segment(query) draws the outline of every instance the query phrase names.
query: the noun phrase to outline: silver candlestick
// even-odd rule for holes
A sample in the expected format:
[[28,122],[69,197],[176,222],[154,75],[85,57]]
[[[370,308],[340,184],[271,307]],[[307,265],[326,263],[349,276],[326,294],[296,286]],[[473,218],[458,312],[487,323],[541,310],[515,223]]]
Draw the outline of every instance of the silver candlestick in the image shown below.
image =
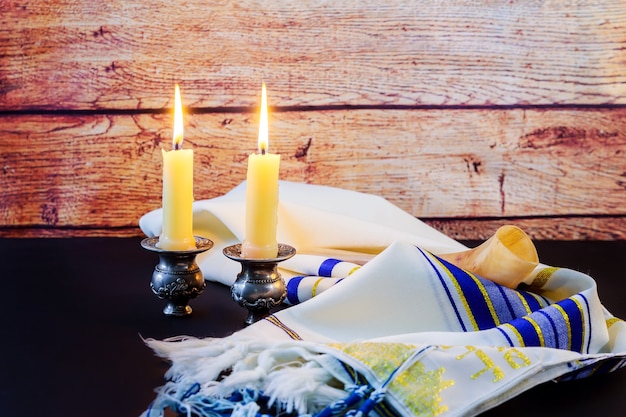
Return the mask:
[[241,252],[241,244],[237,244],[223,248],[223,254],[229,258],[240,263],[242,268],[231,288],[231,295],[234,301],[249,311],[245,322],[247,326],[269,315],[269,311],[282,303],[286,296],[286,286],[284,281],[277,269],[277,264],[294,256],[296,252],[295,248],[288,245],[278,243],[278,255],[273,258],[243,258]]
[[159,257],[159,262],[154,269],[150,285],[153,292],[158,298],[168,300],[162,312],[168,316],[183,317],[188,316],[192,313],[192,309],[188,304],[189,300],[198,297],[203,291],[206,285],[202,272],[196,262],[196,255],[210,249],[214,245],[211,240],[195,236],[196,249],[177,251],[165,250],[157,247],[158,237],[145,238],[141,242],[141,246],[145,249],[157,253]]

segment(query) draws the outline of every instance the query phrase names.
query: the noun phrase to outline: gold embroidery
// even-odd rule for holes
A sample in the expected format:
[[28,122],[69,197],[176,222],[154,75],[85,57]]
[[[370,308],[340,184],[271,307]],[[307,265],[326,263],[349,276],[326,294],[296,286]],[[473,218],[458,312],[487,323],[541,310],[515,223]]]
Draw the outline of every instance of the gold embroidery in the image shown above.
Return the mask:
[[611,327],[611,326],[617,322],[619,322],[624,321],[616,317],[613,317],[606,320],[607,329]]
[[[448,410],[447,406],[441,403],[440,392],[454,385],[454,380],[444,380],[443,375],[446,369],[442,368],[427,371],[423,363],[417,361],[396,377],[388,387],[415,415],[426,416],[436,416]],[[396,369],[415,352],[416,346],[408,344],[394,343],[380,343],[364,342],[366,343],[342,344],[330,344],[335,348],[356,359],[368,367],[380,381],[385,381],[392,372]]]
[[348,276],[352,274],[356,271],[360,269],[360,266],[356,266],[354,267],[348,272]]
[[491,382],[497,382],[502,379],[505,375],[501,368],[497,366],[493,361],[484,351],[477,348],[473,346],[466,346],[467,350],[464,354],[457,356],[457,360],[461,360],[470,353],[474,352],[477,357],[485,364],[485,368],[477,372],[469,377],[472,379],[476,379],[489,370],[493,373],[494,378]]
[[[515,348],[508,348],[504,354],[504,358],[510,366],[514,369],[519,369],[523,367],[529,366],[531,364],[531,360],[519,350]],[[521,363],[517,361],[519,359]]]
[[319,279],[315,281],[314,285],[312,286],[311,295],[312,298],[316,296],[318,286],[320,283],[324,278],[319,278]]
[[547,267],[538,272],[533,281],[529,286],[535,288],[540,288],[544,286],[548,282],[551,277],[559,268],[553,267]]
[[264,319],[281,329],[291,337],[292,339],[297,340],[302,340],[302,339],[297,332],[288,327],[284,324],[276,317],[273,315],[268,316]]

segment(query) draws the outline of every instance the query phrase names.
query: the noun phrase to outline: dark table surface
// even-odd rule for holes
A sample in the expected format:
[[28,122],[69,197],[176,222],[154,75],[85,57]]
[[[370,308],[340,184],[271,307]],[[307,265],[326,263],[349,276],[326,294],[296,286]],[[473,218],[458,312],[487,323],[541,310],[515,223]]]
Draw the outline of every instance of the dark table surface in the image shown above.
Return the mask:
[[[228,287],[210,282],[203,294],[191,302],[194,312],[190,318],[168,318],[161,313],[164,302],[153,295],[149,287],[150,277],[158,258],[140,247],[140,238],[81,238],[51,239],[0,239],[0,277],[4,307],[0,319],[2,343],[0,350],[0,416],[65,416],[139,416],[154,397],[154,389],[163,384],[168,365],[143,344],[142,337],[160,339],[172,336],[223,337],[241,328],[247,313],[231,300]],[[578,381],[542,384],[487,412],[485,416],[574,416],[623,416],[626,409],[626,370],[622,369],[611,374]],[[587,273],[596,279],[602,303],[617,317],[626,318],[626,241],[607,242],[536,242],[541,261],[550,265],[567,267]]]

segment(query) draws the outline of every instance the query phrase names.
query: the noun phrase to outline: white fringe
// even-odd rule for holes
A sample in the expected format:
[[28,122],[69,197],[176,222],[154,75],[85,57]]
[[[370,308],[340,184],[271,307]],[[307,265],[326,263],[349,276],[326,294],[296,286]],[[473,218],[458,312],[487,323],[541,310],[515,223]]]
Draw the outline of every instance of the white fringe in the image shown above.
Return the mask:
[[310,410],[317,409],[342,398],[346,397],[346,392],[327,385],[332,382],[332,376],[327,370],[320,368],[317,363],[310,362],[300,367],[286,367],[271,373],[266,380],[264,394],[270,397],[269,404],[279,403],[281,408],[289,413],[296,411],[300,414],[305,414]]
[[[145,343],[159,356],[169,360],[172,364],[166,375],[169,380],[158,393],[153,415],[159,415],[156,409],[174,404],[191,406],[196,398],[211,399],[217,404],[224,404],[233,393],[243,390],[251,390],[269,397],[268,405],[290,413],[294,411],[301,415],[319,412],[324,406],[347,396],[346,386],[352,383],[338,361],[330,355],[320,351],[317,345],[300,341],[288,341],[280,342],[256,340],[234,335],[226,338],[216,339],[201,339],[186,337],[173,338],[162,341],[146,338]],[[254,416],[260,407],[254,402],[233,404],[232,416],[239,417]],[[198,392],[180,400],[194,384],[199,384]]]
[[230,417],[255,417],[260,408],[256,403],[248,403],[244,405],[237,404]]

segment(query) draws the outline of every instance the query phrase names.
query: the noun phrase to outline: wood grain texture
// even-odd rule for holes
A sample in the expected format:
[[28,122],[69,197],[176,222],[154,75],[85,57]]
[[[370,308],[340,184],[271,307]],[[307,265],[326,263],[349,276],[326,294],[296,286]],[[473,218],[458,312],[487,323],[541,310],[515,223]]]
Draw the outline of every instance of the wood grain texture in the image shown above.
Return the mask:
[[[493,224],[520,220],[533,226],[536,237],[591,238],[626,237],[626,229],[609,231],[612,220],[626,218],[626,109],[589,111],[497,110],[349,110],[272,113],[270,122],[272,151],[282,155],[280,179],[327,185],[380,195],[415,216],[427,219],[462,240],[489,234]],[[103,230],[118,230],[120,234],[137,234],[137,221],[142,214],[160,206],[161,184],[161,147],[170,147],[172,118],[167,114],[143,115],[89,115],[75,116],[28,115],[6,116],[0,134],[0,160],[3,195],[0,204],[0,235],[16,235],[28,229],[88,230],[98,235]],[[218,197],[245,179],[247,155],[255,150],[257,115],[248,113],[189,114],[186,119],[185,146],[194,149],[195,199]],[[444,227],[441,219],[448,219],[450,225]],[[602,226],[594,232],[594,223]]]
[[626,216],[578,216],[574,217],[562,216],[555,217],[479,219],[481,218],[467,219],[424,219],[425,223],[453,238],[459,240],[485,240],[492,236],[501,225],[512,224],[521,228],[534,240],[626,240]]
[[261,80],[268,84],[274,106],[495,106],[572,104],[597,105],[626,104],[626,9],[622,0],[586,1],[511,1],[507,0],[438,2],[426,0],[393,0],[389,1],[307,0],[296,2],[276,2],[259,0],[213,1],[92,2],[72,0],[38,0],[27,2],[0,2],[0,111],[43,110],[159,109],[171,106],[170,93],[174,82],[179,82],[190,108],[246,107],[255,105]]
[[305,0],[298,2],[274,2],[269,0],[154,2],[55,0],[27,1],[0,2],[0,236],[128,236],[140,234],[136,223],[142,214],[160,206],[161,147],[169,147],[174,82],[180,83],[187,112],[185,141],[195,152],[195,199],[211,198],[225,193],[245,178],[247,156],[254,148],[257,127],[256,112],[261,81],[268,84],[272,149],[282,154],[281,179],[335,186],[379,195],[457,239],[486,239],[503,222],[521,225],[536,239],[626,239],[626,8],[623,0],[586,1],[578,0],[499,0],[434,2],[425,0]]
[[[466,219],[437,219],[421,218],[425,223],[455,239],[478,241],[488,239],[501,225],[512,224],[522,228],[534,241],[543,240],[626,240],[626,219],[622,216],[581,216],[575,218],[567,217],[520,219],[515,218],[481,219],[474,218]],[[0,238],[61,238],[84,237],[125,237],[144,236],[140,229],[135,225],[116,227],[84,227],[73,225],[67,227],[55,226],[30,226],[11,225],[0,227]]]

